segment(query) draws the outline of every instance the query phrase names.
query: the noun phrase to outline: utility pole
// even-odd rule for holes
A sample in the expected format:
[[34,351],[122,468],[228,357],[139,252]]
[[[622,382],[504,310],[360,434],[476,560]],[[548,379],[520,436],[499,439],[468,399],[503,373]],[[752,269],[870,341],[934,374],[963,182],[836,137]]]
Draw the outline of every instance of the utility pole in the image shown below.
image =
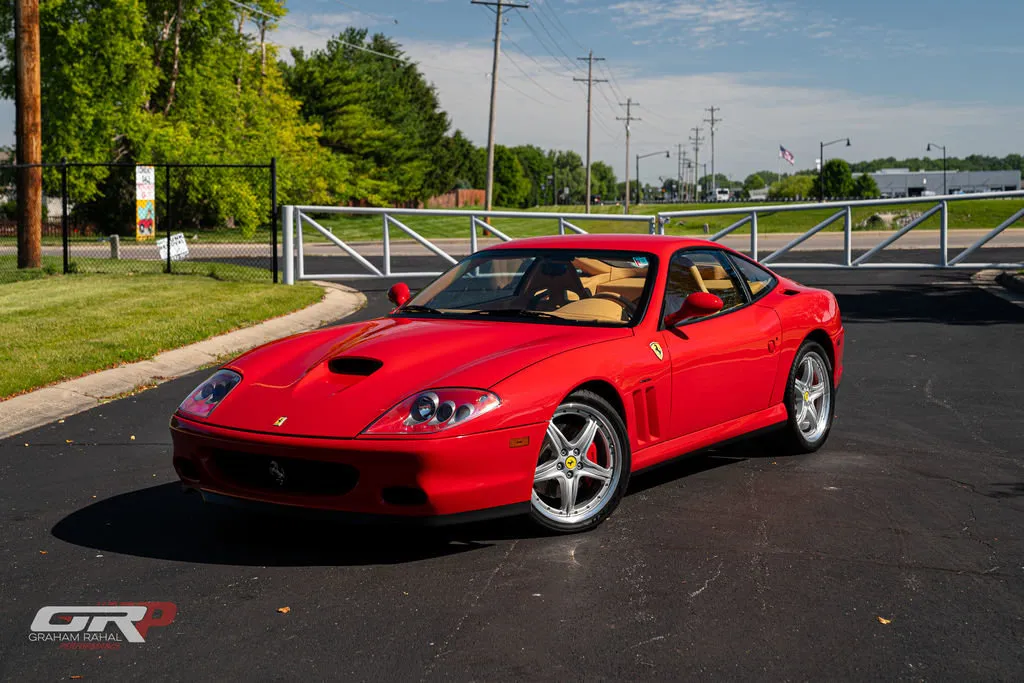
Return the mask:
[[678,202],[682,196],[682,185],[684,161],[683,144],[681,143],[677,143],[677,174],[676,197]]
[[710,126],[711,161],[712,195],[717,202],[717,181],[715,175],[715,152],[714,139],[716,123],[721,122],[721,119],[716,119],[715,115],[720,109],[713,106],[705,110],[710,112],[710,118],[705,120]]
[[639,103],[635,102],[629,97],[626,103],[620,103],[620,106],[626,106],[626,117],[617,117],[617,120],[625,121],[626,143],[625,180],[625,196],[624,213],[629,214],[630,188],[630,125],[632,121],[640,121],[641,119],[632,116],[631,112],[632,106],[639,106]]
[[588,75],[586,79],[578,78],[573,78],[574,81],[587,81],[587,124],[586,129],[587,133],[586,150],[586,213],[591,213],[591,129],[592,107],[592,86],[594,82],[608,82],[604,79],[593,80],[593,61],[604,61],[604,58],[595,58],[591,49],[587,57],[581,57],[576,59],[588,62]]
[[694,197],[695,201],[699,201],[699,190],[698,186],[699,182],[699,150],[700,146],[703,141],[700,134],[702,129],[698,126],[693,128],[694,135],[688,139],[694,144]]
[[489,116],[486,185],[486,210],[491,212],[493,205],[494,157],[496,106],[496,91],[498,80],[498,73],[503,9],[529,8],[529,4],[519,4],[497,0],[471,0],[471,4],[483,5],[494,8],[496,16],[493,61],[491,76],[490,111]]
[[18,217],[17,268],[41,268],[41,189],[42,179],[41,152],[40,54],[39,9],[38,0],[15,0],[16,122],[16,163],[22,165],[16,170],[17,184],[16,194]]

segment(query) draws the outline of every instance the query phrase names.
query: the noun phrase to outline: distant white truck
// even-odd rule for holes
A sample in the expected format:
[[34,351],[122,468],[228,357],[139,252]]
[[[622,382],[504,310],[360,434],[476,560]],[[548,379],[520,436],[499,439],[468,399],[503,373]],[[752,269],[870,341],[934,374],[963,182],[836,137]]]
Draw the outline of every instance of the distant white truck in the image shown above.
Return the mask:
[[709,193],[708,198],[710,201],[717,202],[727,202],[731,200],[732,196],[731,190],[727,188],[716,188],[713,193]]

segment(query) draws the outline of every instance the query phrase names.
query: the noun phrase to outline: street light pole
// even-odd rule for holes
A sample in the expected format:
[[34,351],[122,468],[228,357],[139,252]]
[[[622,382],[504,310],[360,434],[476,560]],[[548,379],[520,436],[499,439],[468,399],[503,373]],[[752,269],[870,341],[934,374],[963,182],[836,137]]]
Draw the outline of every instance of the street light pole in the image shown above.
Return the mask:
[[638,188],[637,191],[637,204],[639,204],[641,199],[641,187],[639,169],[639,161],[644,158],[664,154],[666,158],[670,158],[672,153],[668,150],[663,151],[654,152],[643,155],[637,154],[636,157],[636,180]]
[[841,138],[828,142],[820,142],[819,165],[819,201],[824,202],[823,172],[825,163],[824,154],[824,148],[831,145],[845,141],[847,148],[851,146],[850,138]]
[[946,147],[943,145],[939,145],[935,143],[928,143],[926,150],[931,151],[932,147],[941,148],[943,155],[943,195],[947,195],[947,162]]

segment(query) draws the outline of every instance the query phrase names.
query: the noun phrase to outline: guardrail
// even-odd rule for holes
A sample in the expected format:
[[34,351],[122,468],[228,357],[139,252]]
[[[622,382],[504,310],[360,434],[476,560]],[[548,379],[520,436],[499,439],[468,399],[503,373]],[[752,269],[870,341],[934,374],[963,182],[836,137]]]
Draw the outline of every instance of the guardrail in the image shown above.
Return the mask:
[[[402,277],[428,277],[440,275],[442,271],[430,272],[400,272],[393,269],[391,249],[391,229],[396,228],[438,256],[452,264],[458,260],[400,220],[395,216],[416,216],[463,217],[468,219],[468,233],[471,253],[478,250],[478,227],[503,241],[515,239],[486,222],[486,218],[503,218],[557,221],[558,234],[576,233],[586,235],[586,231],[574,223],[592,220],[608,221],[646,225],[648,234],[657,234],[659,227],[656,216],[646,215],[592,214],[428,209],[402,209],[358,207],[294,206],[282,206],[284,266],[284,283],[293,285],[296,280],[322,279],[331,280]],[[381,236],[383,252],[383,265],[379,268],[309,214],[377,215],[381,217]],[[354,259],[362,268],[364,272],[321,274],[306,274],[303,227],[307,225]]]
[[[717,241],[745,226],[750,226],[750,254],[754,259],[775,267],[800,269],[869,268],[903,269],[910,268],[1024,268],[1024,263],[966,262],[967,258],[1006,229],[1024,217],[1024,209],[1020,209],[954,257],[949,257],[948,234],[949,204],[961,201],[1024,198],[1024,190],[983,194],[847,201],[820,203],[783,204],[661,212],[654,215],[588,214],[543,212],[373,208],[367,207],[282,206],[284,266],[284,283],[293,285],[296,280],[323,279],[341,280],[366,278],[429,277],[440,275],[440,271],[408,272],[395,271],[392,263],[391,230],[395,228],[447,262],[456,264],[456,258],[400,220],[400,216],[466,217],[471,253],[478,250],[478,228],[506,242],[514,238],[486,222],[487,218],[503,218],[557,221],[558,234],[587,232],[575,223],[595,220],[646,225],[648,234],[667,235],[666,226],[672,219],[708,216],[740,216],[739,220],[706,239]],[[853,253],[853,209],[860,207],[904,206],[909,204],[933,204],[919,216],[854,259]],[[345,241],[323,226],[311,214],[375,215],[381,218],[382,265],[378,267]],[[931,263],[868,263],[870,259],[936,214],[940,216],[936,261]],[[780,213],[807,211],[833,210],[830,216],[763,258],[759,258],[759,218]],[[352,273],[307,274],[303,230],[306,225],[354,259],[363,271]],[[839,220],[843,221],[843,259],[841,263],[807,262],[778,262],[780,257]]]
[[[840,268],[878,268],[895,269],[918,268],[1017,268],[1024,267],[1021,263],[967,263],[965,259],[1024,216],[1024,209],[1015,212],[1004,221],[953,258],[949,259],[948,236],[948,207],[951,202],[974,200],[992,200],[1006,198],[1024,198],[1024,190],[993,193],[850,201],[754,206],[658,213],[658,234],[666,234],[665,226],[672,218],[737,215],[743,217],[707,239],[716,241],[746,225],[750,226],[750,257],[772,267],[807,269]],[[852,208],[903,205],[908,204],[935,204],[922,214],[856,258],[853,258],[852,237],[853,233]],[[834,210],[833,214],[764,258],[759,258],[759,244],[758,218],[765,215],[823,209]],[[871,258],[937,213],[941,215],[938,235],[938,257],[935,263],[866,263]],[[840,219],[844,222],[843,263],[779,263],[778,258]]]

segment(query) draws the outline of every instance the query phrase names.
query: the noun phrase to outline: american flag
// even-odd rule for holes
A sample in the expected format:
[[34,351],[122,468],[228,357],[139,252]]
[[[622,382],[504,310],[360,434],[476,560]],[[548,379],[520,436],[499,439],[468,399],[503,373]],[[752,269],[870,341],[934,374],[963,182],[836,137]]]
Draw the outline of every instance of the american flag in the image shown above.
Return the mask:
[[795,163],[795,158],[792,152],[786,149],[784,146],[780,145],[780,149],[779,156],[784,159],[792,165]]

